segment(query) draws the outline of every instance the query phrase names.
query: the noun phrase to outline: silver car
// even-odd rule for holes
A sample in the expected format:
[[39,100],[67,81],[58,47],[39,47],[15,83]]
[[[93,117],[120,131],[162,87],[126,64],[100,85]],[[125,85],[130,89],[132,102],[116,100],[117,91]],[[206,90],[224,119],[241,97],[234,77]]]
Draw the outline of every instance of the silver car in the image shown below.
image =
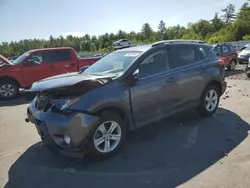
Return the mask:
[[132,41],[131,41],[127,39],[121,39],[113,43],[113,47],[117,49],[118,49],[126,47],[130,47],[132,45]]

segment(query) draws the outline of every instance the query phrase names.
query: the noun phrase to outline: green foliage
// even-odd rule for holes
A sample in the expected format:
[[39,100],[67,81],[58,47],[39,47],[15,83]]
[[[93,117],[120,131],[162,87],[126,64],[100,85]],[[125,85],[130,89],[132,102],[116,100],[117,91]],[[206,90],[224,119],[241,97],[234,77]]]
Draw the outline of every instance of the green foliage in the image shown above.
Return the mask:
[[119,30],[116,34],[112,33],[106,33],[97,37],[98,36],[91,36],[87,34],[82,37],[74,37],[70,35],[66,37],[61,36],[57,37],[50,36],[48,40],[38,39],[23,40],[16,42],[3,42],[0,46],[0,54],[8,57],[22,54],[24,52],[32,49],[48,47],[63,47],[67,46],[72,47],[78,52],[105,52],[112,51],[112,43],[120,39],[130,39],[135,44],[150,43],[161,40],[182,39],[204,40],[208,43],[213,43],[234,41],[239,40],[250,40],[250,13],[249,0],[247,0],[236,15],[235,10],[235,6],[232,4],[227,5],[226,8],[221,10],[222,15],[220,18],[218,13],[216,12],[214,16],[211,20],[200,19],[197,23],[188,23],[186,28],[179,25],[168,27],[166,27],[166,24],[162,19],[159,23],[157,31],[153,30],[149,23],[145,23],[142,27],[141,31],[136,33],[134,31],[127,33],[121,30]]
[[249,35],[245,35],[243,38],[243,40],[250,40],[250,33]]
[[225,22],[225,24],[233,23],[234,22],[236,18],[235,9],[235,5],[231,4],[227,4],[229,5],[224,9],[220,10],[224,13],[222,17],[224,22]]

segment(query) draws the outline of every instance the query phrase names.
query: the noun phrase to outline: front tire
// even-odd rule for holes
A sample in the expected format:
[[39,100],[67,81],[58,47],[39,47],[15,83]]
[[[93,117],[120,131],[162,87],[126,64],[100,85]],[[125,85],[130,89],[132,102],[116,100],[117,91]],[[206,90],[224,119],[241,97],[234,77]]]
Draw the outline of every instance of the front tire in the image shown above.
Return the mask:
[[117,154],[121,147],[124,143],[126,139],[126,136],[127,130],[125,122],[118,114],[111,112],[104,112],[101,116],[99,120],[94,126],[94,127],[91,132],[87,142],[86,149],[87,156],[88,156],[92,159],[104,159],[108,157],[110,157],[116,154]]
[[208,85],[203,92],[203,93],[201,97],[201,102],[197,110],[198,113],[202,116],[212,116],[216,111],[218,107],[220,96],[219,90],[217,86],[215,85]]
[[17,83],[11,80],[2,80],[4,81],[0,81],[0,99],[6,99],[4,100],[12,99],[18,96],[19,92],[19,87]]

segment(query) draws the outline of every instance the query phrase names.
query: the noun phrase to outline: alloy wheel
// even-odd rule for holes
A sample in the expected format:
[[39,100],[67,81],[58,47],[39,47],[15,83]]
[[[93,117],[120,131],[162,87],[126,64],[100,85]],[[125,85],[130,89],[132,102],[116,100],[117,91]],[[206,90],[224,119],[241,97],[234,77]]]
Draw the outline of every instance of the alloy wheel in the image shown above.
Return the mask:
[[94,145],[97,150],[102,153],[108,153],[112,151],[117,147],[121,140],[122,133],[120,125],[117,122],[113,121],[106,121],[99,126],[95,132],[94,137]]
[[216,91],[214,90],[209,90],[205,98],[205,105],[206,109],[210,112],[212,111],[216,108],[218,101],[218,95]]
[[5,84],[1,86],[0,89],[0,94],[4,97],[10,97],[14,95],[15,90],[13,86],[9,84]]

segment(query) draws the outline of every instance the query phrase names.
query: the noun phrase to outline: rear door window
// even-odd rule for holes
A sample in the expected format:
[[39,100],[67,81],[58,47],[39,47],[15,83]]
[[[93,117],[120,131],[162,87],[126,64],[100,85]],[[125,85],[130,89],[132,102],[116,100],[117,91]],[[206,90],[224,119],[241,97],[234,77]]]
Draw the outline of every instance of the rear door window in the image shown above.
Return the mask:
[[169,47],[168,51],[170,63],[171,69],[173,69],[181,67],[195,63],[199,61],[196,54],[195,49],[192,45],[176,45]]
[[56,50],[54,51],[48,51],[44,52],[44,62],[52,63],[53,62],[61,62],[70,61],[71,59],[71,55],[69,50]]
[[222,45],[222,53],[229,53],[230,51],[229,47],[226,45]]
[[219,53],[223,53],[222,52],[221,46],[216,46],[215,48],[214,46],[214,50],[213,48],[214,52],[221,54]]

